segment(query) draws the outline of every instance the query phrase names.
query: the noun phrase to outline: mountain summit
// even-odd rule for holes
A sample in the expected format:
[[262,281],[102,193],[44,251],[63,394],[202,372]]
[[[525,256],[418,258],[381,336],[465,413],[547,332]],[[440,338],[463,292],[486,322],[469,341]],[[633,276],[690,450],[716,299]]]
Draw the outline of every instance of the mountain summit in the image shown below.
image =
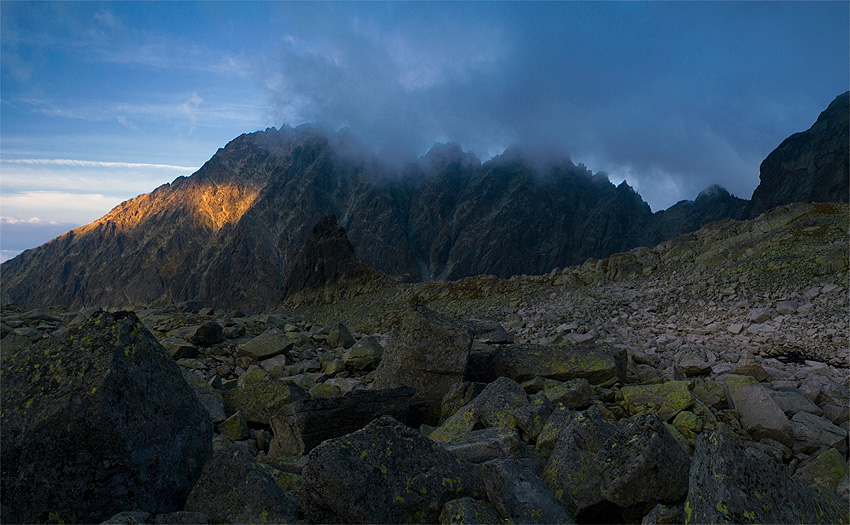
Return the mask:
[[541,274],[640,246],[650,247],[719,219],[736,218],[790,200],[847,200],[847,93],[823,112],[811,130],[790,137],[762,163],[762,179],[750,205],[719,187],[708,188],[695,201],[684,201],[656,214],[627,183],[614,186],[608,179],[564,158],[535,164],[514,148],[484,163],[455,144],[438,144],[418,161],[394,171],[356,141],[348,129],[333,133],[311,125],[266,130],[239,136],[217,152],[197,172],[125,202],[100,219],[3,263],[3,304],[115,307],[196,299],[214,306],[263,308],[277,305],[298,279],[309,282],[296,264],[312,229],[324,217],[335,216],[363,265],[398,281],[452,280],[485,273],[505,278],[519,274]]

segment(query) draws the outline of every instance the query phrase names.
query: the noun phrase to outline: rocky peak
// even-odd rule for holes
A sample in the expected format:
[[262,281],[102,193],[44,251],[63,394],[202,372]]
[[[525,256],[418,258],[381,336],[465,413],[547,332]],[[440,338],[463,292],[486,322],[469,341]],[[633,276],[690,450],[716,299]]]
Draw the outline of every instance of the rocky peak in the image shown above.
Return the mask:
[[809,130],[792,135],[782,142],[760,165],[760,185],[755,189],[746,214],[751,218],[779,205],[797,202],[847,202],[850,197],[850,124],[850,92],[846,92],[834,99]]
[[319,220],[309,235],[284,287],[283,300],[320,301],[322,296],[327,296],[331,301],[339,293],[346,293],[346,287],[356,283],[362,285],[381,278],[379,273],[363,264],[357,259],[353,246],[347,237],[345,229],[338,225],[336,215],[329,215]]

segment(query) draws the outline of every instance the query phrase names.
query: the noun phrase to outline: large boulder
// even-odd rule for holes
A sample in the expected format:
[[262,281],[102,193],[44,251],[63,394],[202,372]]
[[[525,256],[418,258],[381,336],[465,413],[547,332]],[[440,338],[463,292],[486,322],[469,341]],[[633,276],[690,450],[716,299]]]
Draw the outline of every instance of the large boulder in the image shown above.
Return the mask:
[[269,473],[260,466],[247,449],[226,439],[216,439],[213,456],[207,463],[200,478],[187,499],[186,511],[199,512],[208,515],[213,523],[296,523],[299,519],[297,496],[281,489]]
[[270,456],[275,457],[306,454],[325,440],[341,436],[358,430],[374,419],[384,415],[389,415],[403,422],[407,419],[411,397],[415,390],[410,387],[399,387],[393,389],[352,391],[342,396],[331,398],[305,398],[288,405],[276,416],[271,418],[271,425],[275,436],[271,443]]
[[624,350],[611,348],[588,342],[569,346],[503,345],[476,348],[471,355],[467,375],[467,380],[487,383],[492,382],[502,375],[521,382],[540,377],[564,381],[579,378],[583,378],[594,384],[601,384],[624,379],[627,356]]
[[61,519],[97,523],[127,509],[140,509],[157,514],[180,510],[212,451],[212,423],[172,358],[132,312],[95,312],[84,322],[16,352],[2,354],[2,414],[2,501],[4,522],[46,522],[51,514]]
[[687,495],[690,461],[685,451],[667,429],[661,420],[653,414],[644,414],[633,419],[620,421],[617,432],[608,440],[594,457],[594,462],[602,477],[602,497],[623,508],[656,502],[673,503]]
[[252,357],[258,360],[268,359],[284,353],[291,349],[294,344],[279,328],[269,328],[261,334],[247,342],[242,344],[237,347],[237,352],[241,355]]
[[397,326],[391,331],[388,344],[374,377],[373,388],[391,388],[399,386],[412,386],[418,390],[411,400],[411,423],[423,422],[433,424],[439,421],[442,397],[463,381],[473,337],[469,328],[459,321],[447,318],[422,306],[417,306],[403,314]]
[[480,483],[471,467],[451,453],[433,443],[419,432],[404,425],[388,415],[374,421],[359,431],[324,442],[310,452],[304,471],[302,497],[307,515],[313,521],[319,523],[433,523],[438,521],[444,505],[451,500],[480,493]]
[[541,477],[560,500],[582,521],[615,521],[634,518],[633,514],[644,515],[657,503],[674,503],[685,496],[688,486],[689,459],[685,451],[658,418],[653,414],[644,414],[631,419],[615,421],[604,418],[598,411],[589,410],[572,418],[556,443]]
[[818,490],[807,487],[798,480],[790,478],[779,468],[749,452],[726,430],[702,433],[697,440],[690,472],[689,490],[685,508],[685,523],[848,523],[848,509],[834,493],[824,489]]
[[664,383],[645,385],[626,385],[621,390],[625,407],[632,416],[645,412],[655,412],[662,421],[670,421],[680,412],[689,408],[694,404],[695,398],[689,389],[688,381],[669,381]]

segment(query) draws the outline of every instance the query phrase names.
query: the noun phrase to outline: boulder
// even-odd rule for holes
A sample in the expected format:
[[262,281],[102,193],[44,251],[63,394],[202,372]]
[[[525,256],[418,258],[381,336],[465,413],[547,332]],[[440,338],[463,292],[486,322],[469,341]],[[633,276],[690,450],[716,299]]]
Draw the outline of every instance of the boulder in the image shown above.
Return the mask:
[[808,486],[821,485],[835,491],[843,481],[847,479],[850,474],[845,458],[835,449],[830,449],[821,453],[808,463],[796,471],[795,477]]
[[214,321],[207,321],[193,329],[189,336],[189,341],[195,345],[208,347],[224,341],[223,327],[218,323]]
[[376,368],[380,362],[383,354],[383,348],[372,336],[367,336],[356,342],[342,354],[342,360],[345,366],[360,372],[370,371]]
[[229,418],[222,422],[218,426],[218,432],[225,437],[232,441],[237,441],[249,438],[250,436],[250,431],[245,421],[240,412],[237,412]]
[[563,382],[552,380],[547,381],[544,385],[544,392],[546,397],[554,404],[563,403],[566,407],[574,410],[578,410],[586,408],[590,405],[593,393],[590,383],[584,377]]
[[277,414],[287,405],[305,396],[304,390],[290,383],[270,379],[263,369],[257,367],[253,367],[239,378],[237,388],[221,391],[227,413],[232,414],[239,411],[249,424],[270,425],[270,419]]
[[292,348],[295,344],[278,328],[270,328],[246,343],[237,346],[237,352],[241,355],[252,357],[260,361],[266,359],[282,354]]
[[847,452],[847,433],[844,429],[833,424],[827,420],[807,412],[799,412],[790,419],[795,442],[795,449],[809,454],[817,452],[824,448],[835,448],[843,454]]
[[347,522],[352,523],[432,523],[437,521],[445,504],[455,499],[480,493],[480,484],[471,467],[418,432],[388,416],[383,416],[357,432],[326,441],[311,451],[304,471],[302,497],[308,518],[317,523]]
[[411,424],[421,423],[436,424],[440,416],[440,404],[444,395],[464,380],[472,339],[472,332],[459,321],[447,318],[429,309],[420,306],[412,308],[403,314],[398,324],[392,331],[381,361],[375,372],[373,388],[391,388],[399,386],[413,386],[417,391],[411,401]]
[[485,463],[482,467],[480,473],[488,499],[504,520],[510,523],[540,524],[575,523],[572,517],[533,470],[520,461],[514,460],[497,459]]
[[759,384],[755,378],[748,376],[731,375],[725,378],[725,391],[729,405],[737,411],[740,415],[742,425],[747,432],[755,439],[771,438],[789,447],[794,447],[794,438],[790,422],[781,409],[772,398],[767,388]]
[[797,480],[788,477],[780,468],[762,460],[742,447],[728,431],[719,430],[703,433],[698,437],[690,471],[689,489],[685,509],[685,523],[847,523],[847,509],[833,492],[825,490],[813,490]]
[[466,380],[489,383],[502,376],[508,377],[519,382],[530,380],[537,376],[564,381],[579,378],[584,378],[594,385],[625,379],[626,351],[592,343],[584,343],[564,347],[525,345],[503,345],[477,348],[471,355]]
[[227,418],[224,408],[224,401],[221,393],[203,378],[203,375],[181,368],[182,375],[193,391],[196,397],[199,402],[207,412],[212,422],[217,423],[223,421]]
[[474,524],[487,525],[498,523],[501,521],[501,517],[494,507],[486,502],[474,499],[470,497],[464,497],[447,502],[440,513],[439,522],[444,525],[470,525]]
[[213,455],[204,467],[203,473],[187,499],[185,510],[204,513],[215,523],[294,523],[299,520],[297,497],[280,489],[273,478],[268,474],[243,446],[232,443],[226,439],[217,439],[214,445]]
[[[617,431],[617,423],[604,417],[597,408],[593,407],[586,411],[574,414],[569,420],[568,424],[560,433],[541,476],[543,480],[556,496],[579,521],[586,521],[591,516],[597,516],[600,512],[603,518],[610,517],[609,510],[602,495],[602,478],[593,460],[594,455],[602,448],[606,440]],[[556,409],[552,417],[560,412]]]
[[479,395],[452,415],[430,434],[431,439],[441,443],[450,442],[455,436],[472,430],[476,427],[488,427],[501,426],[511,428],[516,428],[518,422],[514,412],[529,403],[528,396],[522,386],[508,378],[502,377],[485,387]]
[[270,420],[274,436],[268,453],[272,458],[306,454],[325,440],[337,437],[359,430],[374,419],[387,415],[404,422],[408,415],[410,400],[415,390],[410,387],[398,387],[394,389],[353,391],[341,396],[329,398],[305,398],[287,405]]
[[155,514],[180,510],[211,452],[212,423],[206,410],[200,404],[172,358],[132,312],[97,312],[81,323],[16,353],[2,353],[2,423],[0,429],[3,451],[1,471],[3,522],[47,522],[51,513],[58,519],[97,523],[125,509],[144,509]]
[[685,451],[667,429],[660,419],[653,414],[644,414],[630,420],[621,420],[616,433],[605,442],[593,459],[602,479],[601,495],[607,500],[623,508],[640,504],[659,503],[673,503],[687,495],[690,461]]
[[655,412],[662,421],[670,421],[680,412],[689,408],[694,404],[695,399],[689,388],[689,383],[685,381],[670,381],[662,383],[647,385],[626,385],[621,390],[624,406],[631,416],[647,412]]
[[484,383],[477,383],[466,381],[458,384],[449,391],[443,398],[441,402],[441,410],[440,425],[450,417],[480,394],[487,385]]
[[799,412],[808,412],[817,416],[823,415],[823,410],[803,395],[802,391],[797,388],[789,387],[783,387],[770,391],[770,395],[783,412],[790,417]]
[[574,415],[579,413],[568,409],[564,404],[557,404],[548,418],[536,439],[535,446],[535,450],[545,457],[549,457],[562,431],[567,428],[570,421]]
[[346,326],[341,323],[335,323],[328,332],[327,344],[334,348],[343,348],[347,349],[352,347],[356,342]]

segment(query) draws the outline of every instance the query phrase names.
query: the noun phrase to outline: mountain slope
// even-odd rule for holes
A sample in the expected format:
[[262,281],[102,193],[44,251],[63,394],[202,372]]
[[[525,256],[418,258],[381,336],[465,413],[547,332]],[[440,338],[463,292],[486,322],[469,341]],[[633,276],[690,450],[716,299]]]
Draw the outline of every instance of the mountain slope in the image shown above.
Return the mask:
[[850,91],[835,98],[808,131],[792,134],[780,144],[760,165],[760,184],[754,191],[747,213],[749,217],[756,217],[761,213],[779,205],[797,202],[848,202],[850,197],[850,114]]
[[311,229],[323,216],[336,215],[363,263],[400,281],[454,279],[483,273],[504,277],[519,274],[538,274],[643,245],[651,245],[720,218],[738,214],[736,205],[718,215],[718,202],[734,199],[723,191],[704,196],[693,204],[681,203],[661,221],[626,183],[616,187],[606,179],[568,161],[540,167],[514,149],[483,164],[453,144],[437,145],[417,163],[406,166],[400,173],[389,168],[353,140],[347,130],[329,134],[311,125],[242,135],[217,152],[199,171],[122,204],[100,219],[3,264],[2,301],[24,305],[115,306],[196,299],[215,306],[268,307],[280,303],[286,280]]

